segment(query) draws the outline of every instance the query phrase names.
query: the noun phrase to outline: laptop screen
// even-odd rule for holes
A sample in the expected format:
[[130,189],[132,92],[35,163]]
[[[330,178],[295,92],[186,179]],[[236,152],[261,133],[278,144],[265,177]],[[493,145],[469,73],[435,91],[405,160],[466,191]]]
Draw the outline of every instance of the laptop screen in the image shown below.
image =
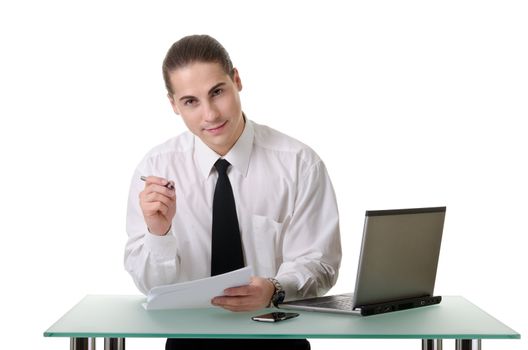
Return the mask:
[[368,211],[366,213],[361,253],[358,268],[354,298],[354,305],[359,306],[395,300],[426,296],[432,296],[435,282],[442,235],[445,215],[446,207]]

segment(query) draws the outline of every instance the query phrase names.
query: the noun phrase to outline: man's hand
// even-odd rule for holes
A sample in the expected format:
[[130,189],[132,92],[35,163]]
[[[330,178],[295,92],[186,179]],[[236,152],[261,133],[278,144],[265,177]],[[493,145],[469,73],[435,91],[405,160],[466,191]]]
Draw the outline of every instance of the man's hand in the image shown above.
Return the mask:
[[145,189],[139,194],[140,202],[140,206],[142,210],[145,221],[151,233],[162,236],[168,232],[171,226],[172,220],[176,212],[176,195],[175,190],[165,187],[169,182],[168,180],[158,177],[150,176],[146,178]]
[[270,281],[265,278],[257,277],[252,277],[250,284],[244,286],[229,288],[224,291],[224,296],[219,296],[212,299],[212,304],[231,311],[255,311],[267,307],[275,290],[274,286]]

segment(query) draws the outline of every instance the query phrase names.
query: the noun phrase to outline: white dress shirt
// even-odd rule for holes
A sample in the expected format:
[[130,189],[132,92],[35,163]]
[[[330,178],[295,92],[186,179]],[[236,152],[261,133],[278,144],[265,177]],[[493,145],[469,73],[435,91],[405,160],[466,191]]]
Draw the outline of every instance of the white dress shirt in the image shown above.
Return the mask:
[[[243,132],[233,148],[223,157],[233,165],[227,171],[233,189],[246,265],[252,265],[256,276],[277,278],[285,290],[287,300],[324,294],[336,283],[341,259],[341,250],[338,213],[334,191],[324,164],[313,150],[296,140],[270,128],[247,120]],[[141,291],[146,294],[152,287],[202,278],[210,276],[212,211],[213,195],[218,175],[213,165],[221,157],[190,132],[186,132],[156,147],[146,155],[134,173],[130,189],[127,214],[127,227],[128,239],[125,251],[125,267]],[[139,205],[139,193],[145,188],[140,175],[154,175],[174,181],[176,190],[176,212],[170,232],[163,237],[149,233]]]

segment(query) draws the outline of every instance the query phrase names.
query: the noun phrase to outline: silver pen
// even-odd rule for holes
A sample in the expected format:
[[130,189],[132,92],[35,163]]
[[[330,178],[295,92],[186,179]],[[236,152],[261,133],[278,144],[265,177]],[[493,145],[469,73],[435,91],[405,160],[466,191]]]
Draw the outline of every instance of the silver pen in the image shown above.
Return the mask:
[[[169,181],[166,185],[163,186],[170,190],[174,190],[175,188],[172,182]],[[147,177],[145,176],[140,176],[140,178],[142,181],[146,181],[147,179]]]

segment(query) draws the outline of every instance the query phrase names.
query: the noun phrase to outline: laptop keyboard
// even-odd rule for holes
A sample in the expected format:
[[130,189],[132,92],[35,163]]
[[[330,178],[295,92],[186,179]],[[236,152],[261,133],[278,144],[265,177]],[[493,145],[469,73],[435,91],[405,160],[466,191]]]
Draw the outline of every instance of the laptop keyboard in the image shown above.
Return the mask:
[[[341,310],[353,310],[353,299],[351,295],[334,295],[330,296],[308,299],[306,299],[298,302],[301,304],[307,306],[326,308]],[[294,304],[295,306],[296,302],[290,302],[289,304]]]

